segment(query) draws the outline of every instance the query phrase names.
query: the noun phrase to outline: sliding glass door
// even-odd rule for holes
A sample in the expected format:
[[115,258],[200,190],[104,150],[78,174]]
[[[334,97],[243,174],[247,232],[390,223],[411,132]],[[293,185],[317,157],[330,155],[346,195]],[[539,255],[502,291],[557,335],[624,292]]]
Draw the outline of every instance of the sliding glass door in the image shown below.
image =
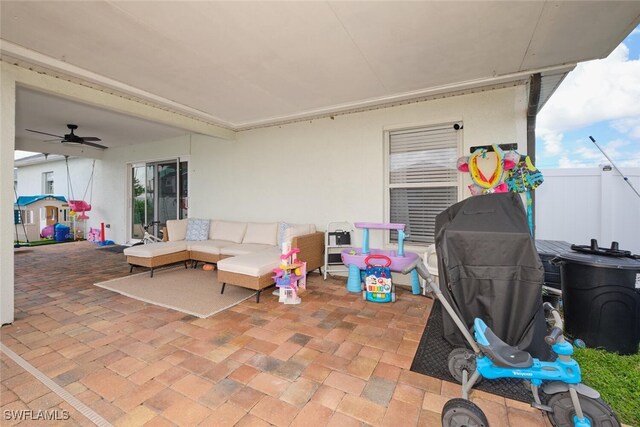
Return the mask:
[[166,221],[172,219],[181,219],[187,217],[188,201],[188,165],[186,161],[171,160],[158,162],[134,164],[131,168],[131,193],[132,197],[131,210],[131,239],[143,239],[145,224],[150,234],[161,237],[160,231],[166,225]]

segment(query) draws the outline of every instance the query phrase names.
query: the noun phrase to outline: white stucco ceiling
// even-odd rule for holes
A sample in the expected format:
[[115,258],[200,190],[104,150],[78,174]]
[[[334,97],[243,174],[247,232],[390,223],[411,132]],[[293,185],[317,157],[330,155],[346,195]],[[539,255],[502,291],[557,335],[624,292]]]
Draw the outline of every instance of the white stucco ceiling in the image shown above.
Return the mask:
[[[228,129],[238,130],[421,98],[439,94],[525,79],[532,73],[566,69],[581,61],[605,57],[640,23],[640,2],[590,1],[520,1],[516,2],[456,1],[237,1],[168,1],[164,2],[128,1],[1,1],[0,8],[1,53],[3,61],[36,67],[141,99]],[[22,127],[39,128],[48,133],[64,132],[64,125],[74,119],[80,125],[79,134],[111,137],[110,132],[119,126],[92,127],[92,115],[102,113],[94,107],[74,110],[69,104],[56,103],[55,108],[69,113],[48,117],[47,98],[37,94],[21,93],[19,99],[17,135],[24,137]],[[151,127],[141,133],[154,136],[151,123],[140,123]]]

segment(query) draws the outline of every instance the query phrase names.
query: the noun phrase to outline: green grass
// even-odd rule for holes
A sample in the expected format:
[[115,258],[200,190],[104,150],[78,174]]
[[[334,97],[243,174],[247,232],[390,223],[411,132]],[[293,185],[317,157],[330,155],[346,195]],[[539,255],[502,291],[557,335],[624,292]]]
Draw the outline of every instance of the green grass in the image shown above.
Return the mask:
[[[74,240],[68,240],[63,242],[54,240],[55,239],[43,239],[45,240],[32,241],[27,244],[26,242],[20,242],[21,245],[28,246],[38,246],[54,244],[70,242]],[[16,243],[14,240],[14,244]]]
[[610,405],[622,423],[640,427],[640,353],[634,355],[622,356],[602,350],[583,348],[585,349],[575,349],[574,357],[578,362],[581,368],[583,382],[598,391],[601,395],[602,399]]

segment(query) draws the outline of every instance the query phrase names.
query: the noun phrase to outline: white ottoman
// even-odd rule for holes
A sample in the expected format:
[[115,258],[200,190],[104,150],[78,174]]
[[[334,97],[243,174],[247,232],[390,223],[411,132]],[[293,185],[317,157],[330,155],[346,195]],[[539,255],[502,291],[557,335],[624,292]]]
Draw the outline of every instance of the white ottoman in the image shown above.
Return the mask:
[[222,285],[221,293],[223,293],[227,283],[234,285],[256,290],[256,302],[259,303],[260,294],[262,289],[272,286],[274,282],[273,278],[274,274],[273,270],[279,266],[280,262],[280,252],[278,248],[261,250],[257,252],[246,254],[220,260],[217,264],[218,274],[217,278]]
[[185,268],[187,268],[187,262],[189,259],[189,252],[185,241],[176,241],[172,242],[163,242],[138,245],[127,248],[123,251],[131,267],[130,274],[133,270],[134,266],[140,266],[150,268],[150,275],[153,277],[154,268],[178,262],[185,262]]

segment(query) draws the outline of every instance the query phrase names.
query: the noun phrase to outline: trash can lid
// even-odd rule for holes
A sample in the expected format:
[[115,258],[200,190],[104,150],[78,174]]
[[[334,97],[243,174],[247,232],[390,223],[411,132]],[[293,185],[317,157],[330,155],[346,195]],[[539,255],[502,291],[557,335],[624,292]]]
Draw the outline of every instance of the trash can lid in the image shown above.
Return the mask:
[[640,260],[628,257],[619,257],[598,255],[579,252],[575,251],[560,253],[558,256],[561,260],[597,267],[621,269],[640,270]]

